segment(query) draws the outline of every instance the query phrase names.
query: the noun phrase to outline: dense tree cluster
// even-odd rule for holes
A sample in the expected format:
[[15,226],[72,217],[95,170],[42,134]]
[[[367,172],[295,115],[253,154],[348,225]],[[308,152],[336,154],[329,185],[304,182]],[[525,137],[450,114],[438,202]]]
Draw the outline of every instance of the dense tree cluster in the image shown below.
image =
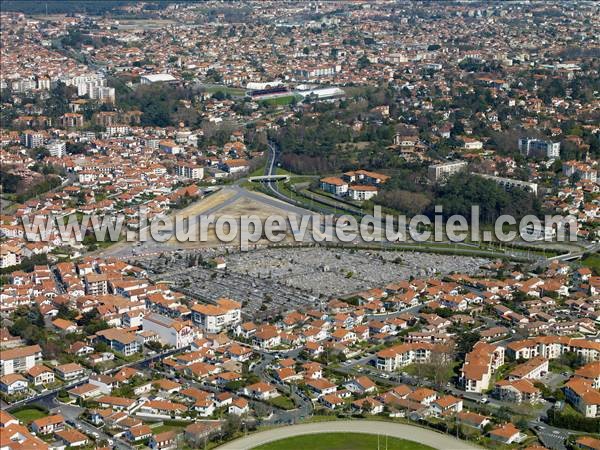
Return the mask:
[[439,205],[443,208],[442,216],[446,219],[452,215],[461,215],[467,218],[471,218],[471,205],[478,205],[480,209],[479,217],[482,223],[491,223],[501,215],[508,214],[518,218],[528,214],[540,214],[541,206],[537,197],[531,193],[518,189],[507,191],[493,181],[485,179],[479,176],[461,174],[450,177],[446,183],[435,186],[430,186],[420,182],[424,175],[424,170],[414,167],[413,170],[402,170],[388,182],[378,196],[374,198],[374,203],[410,215],[424,213],[433,218],[435,214],[434,206]]
[[41,164],[33,167],[45,175],[37,177],[31,182],[26,182],[22,177],[11,172],[11,167],[4,167],[0,168],[0,184],[2,188],[2,192],[9,194],[17,194],[14,200],[21,202],[46,192],[60,185],[62,181],[60,177],[53,173],[53,169],[49,166]]
[[[125,12],[119,9],[126,5],[132,3],[131,0],[82,0],[76,1],[50,0],[42,2],[33,2],[29,0],[7,0],[2,2],[2,6],[5,11],[19,11],[28,14],[36,15],[37,14],[64,14],[85,13],[91,15],[100,15],[109,12],[113,15]],[[162,3],[163,8],[166,2],[155,2]]]
[[[436,187],[434,204],[443,206],[443,214],[445,218],[455,214],[470,218],[472,205],[478,205],[480,209],[480,218],[482,222],[489,223],[493,221],[503,214],[508,214],[518,218],[528,214],[534,214],[539,215],[541,207],[540,203],[536,196],[524,190],[518,189],[507,191],[492,180],[488,180],[476,175],[458,174],[448,179],[447,183]],[[434,215],[433,207],[430,207],[429,214]]]
[[596,418],[587,418],[582,415],[569,414],[552,408],[547,411],[548,423],[551,425],[556,427],[593,433],[597,432],[600,428],[600,419]]
[[171,86],[167,84],[157,83],[159,84],[141,85],[133,90],[119,88],[117,91],[117,101],[120,107],[125,110],[137,110],[142,111],[141,122],[142,126],[153,126],[164,127],[176,125],[180,122],[184,122],[188,126],[199,126],[199,115],[195,108],[187,108],[181,100],[191,101],[193,97],[194,92],[190,89]]

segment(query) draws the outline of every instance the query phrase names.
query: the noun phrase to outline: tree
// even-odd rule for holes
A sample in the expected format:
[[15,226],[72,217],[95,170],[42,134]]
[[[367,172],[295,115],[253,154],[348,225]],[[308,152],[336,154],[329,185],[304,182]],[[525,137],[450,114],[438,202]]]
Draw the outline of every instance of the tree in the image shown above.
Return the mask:
[[361,414],[370,414],[370,413],[372,410],[372,405],[370,401],[368,400],[364,400],[362,403],[360,411],[361,411]]
[[361,69],[368,67],[370,64],[370,62],[367,56],[366,55],[362,55],[357,61],[357,66],[360,70]]
[[567,366],[573,369],[577,369],[583,365],[584,361],[581,355],[577,353],[573,352],[565,352],[559,357],[558,362],[563,365]]
[[444,345],[439,345],[431,351],[429,361],[423,364],[423,372],[425,377],[433,381],[436,385],[440,387],[446,384],[453,375],[453,366],[455,353],[453,344],[446,344]]
[[225,439],[229,439],[233,437],[241,428],[241,420],[239,416],[234,414],[228,414],[225,421],[223,425],[223,432]]
[[476,331],[472,331],[470,332],[460,333],[458,337],[457,344],[457,351],[459,355],[463,356],[467,353],[471,351],[476,343],[481,339],[480,333]]
[[48,115],[56,118],[64,114],[69,111],[69,102],[71,98],[76,92],[76,88],[73,86],[68,86],[62,82],[59,81],[54,88],[50,89],[50,94],[45,103],[45,109]]
[[86,150],[86,146],[85,143],[79,142],[73,142],[67,141],[66,146],[66,152],[69,154],[84,154]]
[[[504,213],[519,218],[527,214],[538,214],[541,209],[540,203],[535,195],[521,189],[514,189],[510,191],[506,191],[494,181],[482,178],[476,175],[456,174],[448,179],[446,184],[436,187],[436,200],[433,204],[442,206],[444,218],[455,214],[470,218],[472,205],[478,205],[480,209],[480,217],[482,222],[491,223]],[[426,213],[433,218],[435,214],[432,205]]]
[[225,93],[223,91],[220,90],[216,92],[211,96],[216,100],[224,100],[226,97]]
[[268,417],[271,413],[273,409],[269,406],[263,403],[257,402],[254,406],[254,411],[256,415],[257,418]]
[[161,343],[157,341],[150,341],[146,343],[146,345],[149,349],[153,351],[158,352],[162,351],[163,347]]
[[29,344],[38,344],[46,341],[46,334],[44,330],[44,319],[37,305],[29,309],[21,308],[15,313],[15,319],[10,329],[11,334],[19,336],[25,340]]
[[101,342],[97,342],[94,346],[95,351],[98,352],[107,352],[111,349],[110,348],[105,342],[99,341]]
[[57,316],[60,318],[72,321],[73,320],[74,320],[77,315],[78,314],[74,311],[69,309],[66,305],[62,304],[58,306],[58,312]]
[[220,83],[223,79],[221,73],[216,70],[212,68],[207,70],[206,77],[207,80],[212,81],[216,83]]
[[498,421],[503,422],[510,421],[512,413],[510,409],[505,406],[501,406],[496,412],[495,417]]
[[6,193],[14,193],[18,192],[19,186],[22,180],[23,179],[19,176],[9,172],[3,166],[0,170],[0,183],[2,187],[2,191]]

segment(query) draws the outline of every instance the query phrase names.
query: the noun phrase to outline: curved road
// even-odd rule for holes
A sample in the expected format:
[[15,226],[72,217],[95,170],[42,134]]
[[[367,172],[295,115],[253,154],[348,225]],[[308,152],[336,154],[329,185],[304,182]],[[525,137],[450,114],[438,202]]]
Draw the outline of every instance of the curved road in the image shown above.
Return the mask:
[[414,441],[442,450],[480,450],[481,448],[447,435],[430,430],[414,426],[380,421],[356,420],[348,420],[346,421],[336,421],[302,424],[283,427],[256,433],[230,442],[218,447],[219,450],[245,450],[274,441],[299,435],[335,432],[350,432],[385,435]]

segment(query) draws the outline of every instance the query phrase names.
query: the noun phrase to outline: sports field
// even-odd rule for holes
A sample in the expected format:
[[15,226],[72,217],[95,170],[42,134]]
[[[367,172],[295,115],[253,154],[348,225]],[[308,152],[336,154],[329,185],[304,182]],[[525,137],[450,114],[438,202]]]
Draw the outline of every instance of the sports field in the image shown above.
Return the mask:
[[375,449],[400,450],[433,450],[433,448],[416,442],[397,438],[360,433],[321,433],[296,436],[265,444],[254,448],[253,450],[293,450],[300,449],[323,450],[371,450]]

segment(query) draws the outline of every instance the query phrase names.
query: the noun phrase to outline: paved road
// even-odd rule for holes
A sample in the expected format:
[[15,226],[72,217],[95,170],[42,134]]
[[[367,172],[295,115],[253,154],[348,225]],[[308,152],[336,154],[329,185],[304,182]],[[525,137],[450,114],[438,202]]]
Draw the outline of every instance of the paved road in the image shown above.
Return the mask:
[[[254,366],[252,370],[260,379],[277,386],[279,390],[283,392],[292,398],[297,407],[291,410],[286,410],[275,408],[271,417],[262,421],[263,424],[273,425],[286,424],[293,424],[303,419],[312,415],[313,405],[311,400],[300,390],[291,385],[280,383],[269,375],[267,371],[267,366],[275,360],[275,356],[266,352],[259,351],[262,357],[261,361]],[[301,350],[298,349],[287,352],[286,357],[292,358],[297,360]]]
[[541,424],[540,429],[535,429],[535,433],[536,433],[539,439],[544,445],[550,449],[557,450],[566,450],[565,440],[569,437],[570,432],[569,431],[550,426],[546,424]]
[[43,392],[38,394],[13,403],[9,404],[2,402],[2,410],[10,411],[18,407],[29,404],[54,399],[61,390],[68,390],[88,382],[88,376],[86,376],[69,383],[61,386],[54,389]]
[[303,424],[283,427],[257,433],[229,442],[217,448],[221,450],[237,450],[250,449],[269,442],[299,435],[335,432],[351,432],[386,435],[415,441],[437,449],[450,450],[464,450],[481,449],[476,446],[441,433],[414,426],[381,421],[355,420],[337,421]]
[[114,448],[117,450],[129,450],[135,448],[128,443],[121,439],[113,437],[104,432],[102,428],[96,427],[84,421],[80,420],[80,416],[84,413],[85,409],[75,405],[56,402],[53,403],[59,406],[51,409],[51,413],[61,414],[65,419],[69,420],[76,425],[78,429],[89,436],[93,436],[96,432],[99,440],[104,440],[109,442],[113,442]]

